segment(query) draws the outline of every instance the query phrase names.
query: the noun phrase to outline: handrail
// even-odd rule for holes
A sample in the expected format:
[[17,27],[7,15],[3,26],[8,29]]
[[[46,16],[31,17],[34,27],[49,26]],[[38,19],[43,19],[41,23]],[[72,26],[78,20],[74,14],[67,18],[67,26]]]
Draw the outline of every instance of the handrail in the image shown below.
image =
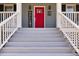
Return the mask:
[[63,14],[60,12],[58,13],[61,15],[65,18],[66,18],[66,20],[72,24],[73,24],[73,26],[77,28],[78,29],[79,29],[79,25],[78,27],[77,24],[76,24]]
[[15,32],[18,28],[17,25],[17,19],[18,13],[17,12],[2,22],[0,24],[0,49],[7,43],[10,38]]
[[79,27],[76,25],[78,24],[76,24],[72,21],[66,16],[61,12],[59,12],[58,15],[60,18],[60,27],[59,27],[61,31],[62,31],[64,35],[68,40],[75,50],[79,55]]
[[76,24],[79,25],[79,12],[61,12],[70,19]]
[[64,13],[79,13],[79,12],[61,12]]
[[16,15],[17,15],[17,12],[11,16],[7,19],[0,23],[0,27],[1,26],[3,25]]
[[13,11],[0,11],[0,13],[16,13]]

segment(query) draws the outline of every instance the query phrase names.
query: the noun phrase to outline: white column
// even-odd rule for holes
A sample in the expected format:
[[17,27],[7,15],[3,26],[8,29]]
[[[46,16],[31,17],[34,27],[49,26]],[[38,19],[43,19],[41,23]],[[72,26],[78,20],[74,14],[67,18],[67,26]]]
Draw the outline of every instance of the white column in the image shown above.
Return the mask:
[[22,3],[17,3],[17,10],[18,14],[17,18],[18,20],[17,21],[17,25],[18,27],[22,27]]
[[61,12],[61,3],[57,3],[57,7],[56,5],[57,9],[57,17],[56,26],[58,29],[61,25],[60,24],[60,18],[58,14],[58,12]]

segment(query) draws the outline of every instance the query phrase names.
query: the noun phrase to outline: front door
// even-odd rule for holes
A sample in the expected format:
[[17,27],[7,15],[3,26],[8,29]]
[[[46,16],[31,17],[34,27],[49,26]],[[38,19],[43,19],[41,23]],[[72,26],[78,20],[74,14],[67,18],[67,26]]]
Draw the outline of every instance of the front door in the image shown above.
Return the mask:
[[35,6],[35,13],[34,11],[35,17],[35,28],[44,28],[44,7],[42,6]]

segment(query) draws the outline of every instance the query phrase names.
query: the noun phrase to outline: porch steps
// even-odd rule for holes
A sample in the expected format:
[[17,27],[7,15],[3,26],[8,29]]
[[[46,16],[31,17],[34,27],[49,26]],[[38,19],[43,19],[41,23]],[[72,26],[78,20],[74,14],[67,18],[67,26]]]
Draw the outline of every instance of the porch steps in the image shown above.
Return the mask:
[[22,28],[18,30],[11,38],[8,43],[4,46],[0,52],[0,55],[3,56],[72,56],[77,55],[74,51],[74,50],[67,40],[65,39],[64,38],[63,34],[58,30],[60,29],[54,28],[35,28],[37,29],[33,28]]

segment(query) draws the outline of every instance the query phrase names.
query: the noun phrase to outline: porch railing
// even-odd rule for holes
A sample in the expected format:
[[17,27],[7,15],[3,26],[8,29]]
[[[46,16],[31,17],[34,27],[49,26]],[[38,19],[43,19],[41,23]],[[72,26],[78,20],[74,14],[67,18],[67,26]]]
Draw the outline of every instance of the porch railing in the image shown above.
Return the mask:
[[78,24],[76,24],[63,14],[64,13],[59,12],[58,15],[60,18],[60,29],[63,33],[65,37],[66,37],[73,47],[78,54],[79,54],[79,27],[76,25]]
[[16,12],[0,12],[0,23],[9,17],[15,13]]
[[70,19],[76,24],[79,25],[79,12],[61,12],[68,17]]
[[8,18],[4,20],[4,21],[0,23],[0,49],[3,47],[10,38],[18,28],[17,25],[17,17],[18,13],[16,13],[14,14]]

